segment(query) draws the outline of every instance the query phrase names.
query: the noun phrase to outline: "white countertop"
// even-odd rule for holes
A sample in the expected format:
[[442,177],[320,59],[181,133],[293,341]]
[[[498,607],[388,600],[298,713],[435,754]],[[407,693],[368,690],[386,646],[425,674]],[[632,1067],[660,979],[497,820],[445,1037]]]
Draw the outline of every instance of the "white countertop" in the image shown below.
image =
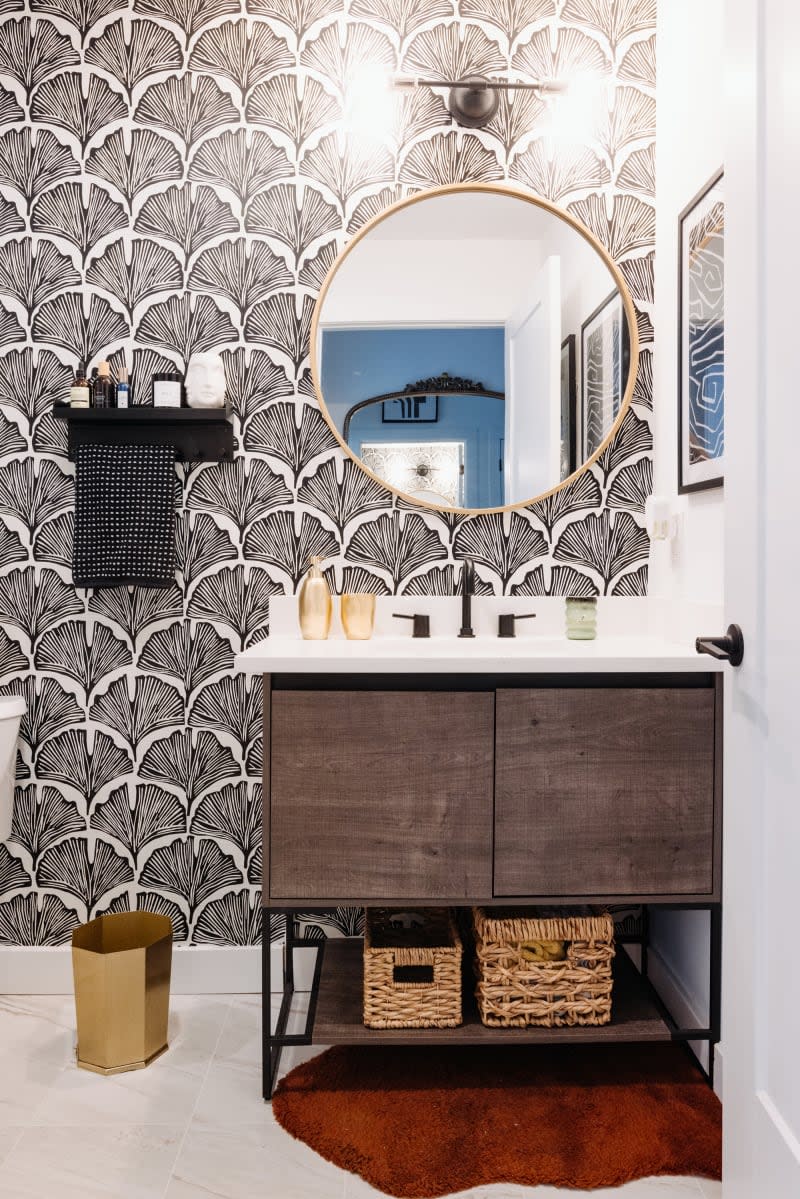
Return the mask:
[[[270,636],[236,655],[235,669],[251,674],[274,673],[356,674],[471,673],[587,673],[707,672],[723,670],[725,664],[695,651],[694,636],[713,634],[723,628],[717,614],[701,613],[709,627],[692,625],[692,619],[667,624],[669,613],[647,599],[601,598],[598,605],[598,635],[593,641],[570,641],[564,634],[564,600],[555,598],[483,597],[473,598],[474,639],[459,639],[460,601],[453,597],[382,597],[378,599],[375,635],[369,641],[346,641],[336,617],[327,641],[303,641],[297,623],[297,601],[295,596],[272,600]],[[412,639],[410,621],[407,632],[399,633],[392,619],[393,612],[430,614],[432,637]],[[495,636],[499,612],[537,612],[537,620],[518,624],[516,638],[501,639]]]

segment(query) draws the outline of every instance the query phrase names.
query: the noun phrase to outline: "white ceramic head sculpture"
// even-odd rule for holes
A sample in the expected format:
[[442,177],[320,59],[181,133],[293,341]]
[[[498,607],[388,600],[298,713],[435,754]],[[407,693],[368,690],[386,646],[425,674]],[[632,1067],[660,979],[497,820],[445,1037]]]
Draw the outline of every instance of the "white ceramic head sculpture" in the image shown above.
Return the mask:
[[193,355],[186,370],[185,383],[187,402],[191,408],[215,408],[224,406],[226,385],[223,362],[221,356],[215,351]]

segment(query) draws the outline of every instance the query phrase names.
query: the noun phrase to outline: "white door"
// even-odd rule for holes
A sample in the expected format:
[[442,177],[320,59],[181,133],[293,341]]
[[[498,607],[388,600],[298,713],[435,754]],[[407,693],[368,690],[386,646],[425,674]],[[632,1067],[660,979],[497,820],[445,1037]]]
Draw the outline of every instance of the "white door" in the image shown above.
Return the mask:
[[800,4],[795,0],[728,0],[725,9],[729,130],[726,145],[726,539],[725,605],[728,619],[742,625],[746,645],[743,666],[727,671],[725,726],[725,858],[722,1075],[724,1114],[724,1199],[797,1199],[800,1194],[800,954],[797,941],[800,912],[800,632],[798,628],[798,454],[794,430],[799,406],[795,353],[799,335],[797,305],[800,256],[797,211],[800,110]]
[[533,279],[524,297],[506,323],[505,336],[506,360],[505,439],[505,503],[512,503],[528,499],[555,486],[560,479],[560,358],[561,324],[560,259],[551,255]]

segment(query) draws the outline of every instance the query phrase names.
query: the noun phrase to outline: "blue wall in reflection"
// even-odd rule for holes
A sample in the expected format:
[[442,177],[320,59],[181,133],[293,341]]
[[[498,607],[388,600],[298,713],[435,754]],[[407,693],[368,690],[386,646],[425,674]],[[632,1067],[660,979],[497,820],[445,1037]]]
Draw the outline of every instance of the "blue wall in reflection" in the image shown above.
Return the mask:
[[[329,411],[341,432],[346,413],[357,403],[372,396],[404,388],[409,383],[445,372],[481,383],[489,390],[505,391],[504,336],[503,327],[455,328],[425,328],[411,329],[348,329],[323,331],[321,361],[321,385]],[[437,423],[382,423],[381,404],[360,412],[353,423],[349,445],[359,455],[362,442],[461,441],[465,447],[465,507],[500,506],[503,502],[503,476],[499,467],[503,456],[504,403],[479,397],[441,396]]]

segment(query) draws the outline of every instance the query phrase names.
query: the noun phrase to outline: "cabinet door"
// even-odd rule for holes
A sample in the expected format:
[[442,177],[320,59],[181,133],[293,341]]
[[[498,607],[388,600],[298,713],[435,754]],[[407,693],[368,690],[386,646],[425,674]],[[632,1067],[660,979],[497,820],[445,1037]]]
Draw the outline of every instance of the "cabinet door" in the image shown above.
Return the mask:
[[714,692],[710,689],[595,689],[504,690],[497,693],[495,849],[495,892],[496,896],[705,894],[713,891],[714,797]]
[[494,698],[490,692],[274,691],[272,697],[271,737],[270,864],[269,894],[272,898],[341,899],[452,899],[491,895],[491,862]]

